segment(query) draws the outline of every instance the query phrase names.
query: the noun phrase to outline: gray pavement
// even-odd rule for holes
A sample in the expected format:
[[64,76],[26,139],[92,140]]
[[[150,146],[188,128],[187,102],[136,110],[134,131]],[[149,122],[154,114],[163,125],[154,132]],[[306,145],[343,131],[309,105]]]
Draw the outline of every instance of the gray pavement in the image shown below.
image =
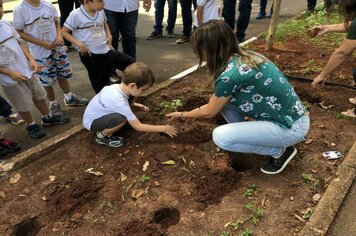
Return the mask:
[[[178,45],[174,43],[177,38],[163,38],[147,41],[146,36],[153,30],[154,18],[154,8],[152,4],[151,12],[147,13],[141,8],[137,29],[137,61],[142,61],[149,65],[155,74],[157,83],[164,81],[178,73],[198,63],[191,49],[191,44]],[[1,132],[17,140],[21,145],[23,151],[28,149],[40,143],[81,123],[84,107],[74,108],[64,107],[63,100],[63,94],[59,91],[57,85],[56,92],[57,99],[66,113],[71,119],[68,124],[46,128],[47,136],[41,140],[33,139],[28,136],[24,125],[16,126],[10,124],[0,117]],[[81,96],[92,98],[94,93],[90,85],[86,71],[79,59],[77,52],[73,51],[68,53],[72,63],[75,80],[70,83],[73,92]],[[347,232],[356,232],[354,221],[345,221],[345,218],[355,219],[355,212],[352,207],[356,205],[355,186],[353,185],[344,207],[343,206],[330,235],[352,235],[346,233],[342,230],[349,229]],[[261,20],[256,20],[255,17],[259,9],[259,0],[254,0],[250,23],[246,33],[248,38],[255,36],[267,30],[269,25],[269,17]],[[283,0],[281,6],[280,21],[284,21],[289,19],[306,9],[306,0]],[[10,10],[21,1],[18,0],[5,0],[4,10]],[[179,7],[177,21],[175,31],[178,35],[182,30],[182,21]],[[36,121],[40,122],[40,115],[36,110],[32,114]],[[11,20],[13,15],[11,14],[5,14],[4,19]],[[268,10],[273,1],[268,1]],[[0,88],[0,94],[4,94]]]

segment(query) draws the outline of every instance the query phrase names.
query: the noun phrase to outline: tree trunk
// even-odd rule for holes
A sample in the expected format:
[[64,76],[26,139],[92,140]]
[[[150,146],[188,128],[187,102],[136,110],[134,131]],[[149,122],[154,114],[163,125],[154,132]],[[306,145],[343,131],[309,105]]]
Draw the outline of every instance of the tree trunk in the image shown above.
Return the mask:
[[281,0],[274,0],[273,10],[273,14],[271,19],[267,37],[266,40],[266,51],[270,50],[273,46],[274,34],[275,36],[277,26],[278,24],[280,9],[281,4]]

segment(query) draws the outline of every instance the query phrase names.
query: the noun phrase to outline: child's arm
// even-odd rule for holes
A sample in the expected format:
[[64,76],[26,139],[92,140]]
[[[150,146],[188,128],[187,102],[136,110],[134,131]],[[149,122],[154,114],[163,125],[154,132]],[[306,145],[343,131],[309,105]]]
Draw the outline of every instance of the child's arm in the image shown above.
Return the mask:
[[113,49],[112,44],[112,37],[109,27],[107,23],[104,24],[104,28],[106,35],[107,43],[110,48]]
[[85,44],[78,40],[70,34],[71,30],[64,26],[63,26],[62,30],[62,34],[64,38],[70,42],[75,45],[79,48],[79,51],[82,56],[88,55],[91,56],[91,53],[89,49]]
[[200,26],[203,22],[203,10],[204,6],[197,6],[197,18],[198,26]]
[[146,106],[140,103],[136,103],[136,102],[132,105],[139,108],[147,112],[148,110],[149,112],[149,108]]
[[28,42],[38,45],[47,49],[50,50],[54,49],[55,46],[53,42],[49,42],[45,41],[35,38],[32,36],[24,32],[23,29],[16,29],[22,39]]
[[57,46],[63,46],[64,44],[64,40],[63,38],[61,29],[60,24],[58,20],[55,20],[56,30],[57,34],[56,39],[54,43]]
[[0,73],[3,74],[7,75],[8,76],[14,80],[18,82],[27,80],[27,79],[23,74],[18,72],[2,66],[0,66]]
[[39,66],[34,59],[28,50],[25,45],[23,45],[20,43],[19,43],[22,50],[25,56],[29,62],[31,67],[32,71],[36,73],[37,72],[41,69],[40,68]]
[[173,138],[173,137],[177,135],[177,131],[176,131],[175,127],[174,127],[170,125],[156,125],[142,124],[137,118],[136,120],[128,121],[128,122],[135,130],[143,132],[163,132]]

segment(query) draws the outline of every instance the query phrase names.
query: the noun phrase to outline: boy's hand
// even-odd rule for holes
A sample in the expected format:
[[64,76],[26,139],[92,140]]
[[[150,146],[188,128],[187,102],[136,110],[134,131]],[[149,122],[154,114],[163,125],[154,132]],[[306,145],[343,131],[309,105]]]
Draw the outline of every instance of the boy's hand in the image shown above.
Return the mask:
[[15,71],[11,71],[9,75],[12,79],[18,82],[25,81],[28,79],[21,73]]
[[134,103],[134,106],[139,108],[147,112],[149,111],[149,108],[146,106],[140,103]]
[[63,35],[57,35],[55,42],[54,40],[54,45],[57,46],[63,46],[64,44],[64,40],[62,36]]
[[166,125],[165,128],[164,132],[172,138],[173,138],[177,135],[177,131],[175,127],[170,125]]
[[112,37],[106,37],[108,46],[112,49],[113,49],[112,44]]
[[82,44],[78,45],[79,49],[80,55],[83,56],[89,55],[91,58],[91,53],[89,49],[84,43],[80,43]]
[[42,46],[48,50],[53,50],[55,48],[55,44],[50,42],[44,41],[43,40]]
[[313,89],[315,89],[318,83],[322,83],[323,86],[327,78],[326,76],[323,76],[319,74],[313,81],[311,85]]
[[33,72],[36,73],[40,71],[40,66],[35,62],[37,61],[31,60],[30,62],[30,66]]
[[149,13],[149,9],[150,11],[152,1],[150,0],[143,0],[143,7],[147,13],[148,11]]

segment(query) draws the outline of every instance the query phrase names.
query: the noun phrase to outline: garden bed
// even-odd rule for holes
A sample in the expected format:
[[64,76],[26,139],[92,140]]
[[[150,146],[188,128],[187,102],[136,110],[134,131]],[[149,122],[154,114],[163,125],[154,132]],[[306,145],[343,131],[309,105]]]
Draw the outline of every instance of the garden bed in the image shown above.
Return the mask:
[[[322,158],[322,152],[329,150],[339,150],[345,157],[355,140],[355,119],[343,117],[340,112],[352,108],[347,99],[355,96],[355,90],[345,87],[328,85],[313,91],[309,82],[302,80],[291,80],[293,86],[310,112],[311,126],[307,142],[297,144],[298,154],[281,174],[273,176],[263,174],[259,167],[269,160],[257,155],[233,154],[217,149],[211,139],[212,129],[224,122],[221,116],[206,120],[180,120],[170,123],[178,128],[180,135],[173,139],[161,134],[141,133],[128,129],[122,133],[129,143],[119,148],[109,148],[96,143],[93,134],[86,131],[67,139],[60,147],[21,169],[0,178],[0,235],[117,235],[226,235],[293,235],[302,229],[317,203],[315,194],[322,195],[331,180],[335,177],[337,168],[342,159],[329,161]],[[208,76],[203,69],[182,79],[177,80],[139,99],[152,110],[148,113],[137,111],[138,116],[143,123],[165,124],[169,121],[162,114],[170,109],[189,110],[206,103],[212,91],[204,86]],[[289,39],[286,43],[275,43],[275,49],[264,53],[264,40],[259,40],[249,47],[261,52],[274,62],[286,73],[298,77],[313,78],[326,63],[334,48],[324,49],[315,46],[302,36]],[[355,64],[355,58],[350,58],[336,73],[332,81],[351,85],[351,70]]]

